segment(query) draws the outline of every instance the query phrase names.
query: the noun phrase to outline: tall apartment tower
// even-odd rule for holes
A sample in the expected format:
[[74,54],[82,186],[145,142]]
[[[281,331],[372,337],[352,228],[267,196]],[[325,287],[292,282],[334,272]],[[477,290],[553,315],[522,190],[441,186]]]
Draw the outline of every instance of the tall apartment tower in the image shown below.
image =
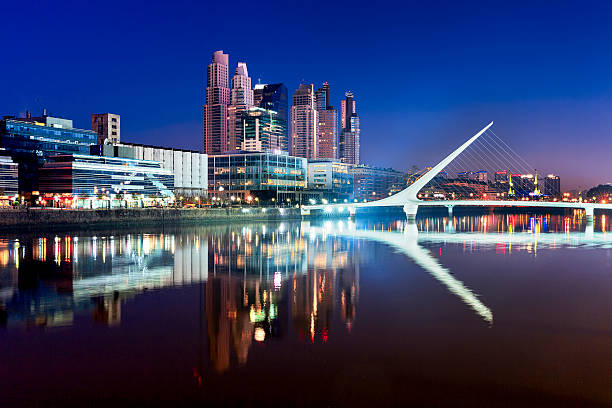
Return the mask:
[[108,113],[104,113],[102,114],[92,114],[92,130],[98,133],[97,142],[98,145],[104,144],[106,140],[112,144],[116,144],[120,142],[120,115]]
[[210,155],[223,153],[228,145],[228,106],[230,102],[230,90],[228,86],[228,54],[224,54],[223,51],[214,51],[212,58],[212,62],[208,65],[207,70],[206,103],[204,107],[204,152]]
[[293,95],[293,101],[291,109],[291,142],[290,155],[312,159],[317,158],[317,111],[315,105],[314,84],[301,84]]
[[259,84],[255,85],[254,94],[254,102],[255,106],[266,110],[270,110],[277,113],[276,118],[278,130],[277,134],[279,139],[271,141],[270,149],[275,150],[279,150],[286,153],[289,151],[288,122],[288,92],[286,86],[280,82],[276,84]]
[[231,102],[228,108],[228,130],[227,145],[223,149],[227,151],[237,150],[241,149],[243,136],[242,125],[242,114],[247,111],[254,105],[254,95],[251,86],[251,78],[249,77],[246,63],[238,62],[234,75],[231,81]]
[[324,159],[337,159],[337,111],[330,104],[330,88],[328,83],[324,83],[315,93],[315,104],[317,112],[317,137],[318,141],[317,152],[317,158]]
[[359,117],[356,112],[356,106],[353,94],[350,92],[345,92],[345,100],[341,101],[341,130],[338,143],[338,152],[340,160],[345,163],[354,164],[359,164],[360,160],[360,128]]

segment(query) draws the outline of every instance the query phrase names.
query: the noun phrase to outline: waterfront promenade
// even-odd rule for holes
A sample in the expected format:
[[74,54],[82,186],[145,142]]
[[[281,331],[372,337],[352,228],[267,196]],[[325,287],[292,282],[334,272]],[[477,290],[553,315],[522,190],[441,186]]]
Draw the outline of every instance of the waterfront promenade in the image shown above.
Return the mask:
[[116,227],[146,225],[205,224],[210,223],[236,221],[273,221],[280,220],[301,219],[300,209],[294,208],[269,208],[263,207],[241,208],[229,208],[182,208],[106,209],[97,210],[79,209],[12,209],[0,210],[0,230],[15,229],[72,228],[107,227]]

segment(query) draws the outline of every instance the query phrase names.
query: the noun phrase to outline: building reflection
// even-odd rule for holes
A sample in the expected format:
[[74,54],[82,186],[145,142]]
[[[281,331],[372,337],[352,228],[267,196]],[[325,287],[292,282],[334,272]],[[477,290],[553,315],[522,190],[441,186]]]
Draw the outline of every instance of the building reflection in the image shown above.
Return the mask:
[[84,237],[66,235],[18,238],[0,240],[0,323],[6,326],[20,325],[49,327],[71,325],[76,314],[90,314],[93,321],[114,326],[120,324],[122,303],[146,290],[196,283],[206,278],[208,271],[207,241],[194,234],[165,235],[161,234],[128,234],[121,236],[107,235]]
[[[237,231],[228,226],[221,226],[209,231],[209,250],[210,268],[206,288],[206,316],[209,356],[213,369],[220,373],[230,368],[232,350],[238,364],[245,364],[252,344],[273,342],[295,331],[304,341],[313,342],[320,337],[322,342],[327,342],[330,334],[330,322],[335,311],[339,310],[342,319],[350,329],[355,319],[358,293],[358,267],[350,260],[357,254],[352,241],[320,238],[310,241],[299,224],[288,226],[281,224],[275,227],[265,226],[247,228]],[[335,304],[340,299],[340,309]]]
[[381,248],[369,245],[367,251],[361,249],[366,240],[380,241],[399,249],[462,300],[486,321],[493,321],[491,312],[468,287],[459,282],[442,264],[443,246],[458,243],[464,251],[493,246],[499,255],[525,249],[536,255],[538,248],[554,248],[560,245],[612,245],[608,231],[610,224],[604,215],[600,216],[591,231],[581,235],[573,233],[585,224],[580,213],[560,216],[538,215],[490,215],[425,218],[417,221],[415,236],[409,235],[405,221],[372,219],[357,227],[345,221],[326,221],[312,228],[308,222],[298,223],[261,224],[250,226],[223,225],[204,227],[186,227],[163,233],[116,234],[100,233],[94,236],[54,235],[23,236],[0,239],[0,325],[12,327],[53,327],[71,325],[77,316],[84,316],[99,324],[119,326],[129,301],[145,291],[187,285],[199,284],[202,300],[199,307],[202,341],[212,369],[218,372],[227,371],[232,364],[245,365],[257,344],[263,346],[287,337],[301,338],[305,343],[325,343],[341,332],[350,332],[358,322],[361,264],[376,264]]

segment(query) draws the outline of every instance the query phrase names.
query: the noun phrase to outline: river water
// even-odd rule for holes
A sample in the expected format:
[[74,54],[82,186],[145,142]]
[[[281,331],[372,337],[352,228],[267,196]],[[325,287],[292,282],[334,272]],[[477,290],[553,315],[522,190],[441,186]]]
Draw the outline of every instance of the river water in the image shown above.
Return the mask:
[[332,219],[306,222],[195,227],[122,231],[3,234],[0,238],[0,406],[116,406],[121,405],[296,406],[612,406],[612,222],[600,214],[591,225],[577,215],[494,214],[448,218],[427,216],[407,225],[404,219]]

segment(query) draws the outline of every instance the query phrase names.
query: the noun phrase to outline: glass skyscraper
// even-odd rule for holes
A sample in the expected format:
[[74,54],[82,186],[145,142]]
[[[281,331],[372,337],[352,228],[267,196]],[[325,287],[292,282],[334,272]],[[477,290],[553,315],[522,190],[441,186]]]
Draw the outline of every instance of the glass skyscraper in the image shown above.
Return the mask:
[[283,152],[288,152],[289,145],[288,130],[288,92],[286,86],[280,82],[276,84],[256,84],[254,91],[254,105],[257,107],[277,112],[277,125],[282,133],[282,138],[280,139],[278,144]]

